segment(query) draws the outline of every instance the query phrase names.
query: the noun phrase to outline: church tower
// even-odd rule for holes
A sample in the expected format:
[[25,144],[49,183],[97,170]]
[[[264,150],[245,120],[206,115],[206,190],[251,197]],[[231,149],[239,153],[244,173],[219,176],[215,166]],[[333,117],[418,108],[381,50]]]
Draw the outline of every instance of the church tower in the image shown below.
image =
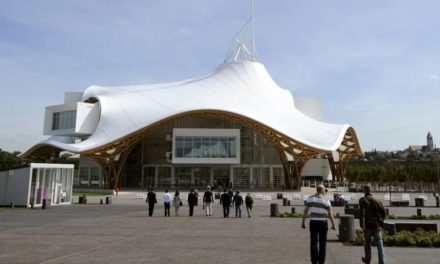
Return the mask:
[[429,132],[427,136],[427,150],[434,150],[434,145],[432,136],[430,132]]

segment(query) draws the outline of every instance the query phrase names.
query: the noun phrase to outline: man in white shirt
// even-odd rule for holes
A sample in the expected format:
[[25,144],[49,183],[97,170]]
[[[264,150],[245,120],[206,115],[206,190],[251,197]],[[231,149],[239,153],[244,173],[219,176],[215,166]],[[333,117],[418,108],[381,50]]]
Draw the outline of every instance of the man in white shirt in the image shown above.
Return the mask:
[[163,197],[165,212],[165,217],[169,217],[170,215],[170,205],[172,198],[170,192],[169,194],[167,189],[165,189],[165,192]]
[[[306,202],[306,206],[304,210],[302,222],[302,228],[306,229],[305,222],[305,218],[309,216],[310,220],[309,226],[311,238],[310,245],[311,260],[312,264],[321,264],[325,263],[326,247],[327,236],[328,226],[327,219],[329,218],[332,224],[331,229],[335,230],[334,218],[331,209],[331,205],[329,200],[325,196],[325,188],[322,184],[317,187],[317,193],[309,197]],[[319,243],[319,250],[318,247],[318,241]]]

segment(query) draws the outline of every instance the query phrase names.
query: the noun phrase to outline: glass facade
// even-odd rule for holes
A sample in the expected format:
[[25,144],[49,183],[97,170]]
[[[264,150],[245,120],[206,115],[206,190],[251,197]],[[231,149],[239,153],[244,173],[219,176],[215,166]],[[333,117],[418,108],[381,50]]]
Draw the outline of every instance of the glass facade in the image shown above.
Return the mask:
[[103,178],[100,167],[80,167],[79,174],[79,187],[101,187],[104,185]]
[[56,130],[67,129],[75,128],[76,118],[76,110],[70,110],[72,111],[67,111],[57,112],[53,113],[52,120],[52,130]]
[[177,119],[162,125],[146,133],[139,144],[135,147],[128,157],[126,165],[123,171],[121,185],[123,187],[145,187],[149,186],[162,187],[192,187],[200,189],[205,189],[207,185],[213,185],[225,187],[231,184],[238,188],[279,188],[285,185],[284,171],[278,154],[271,142],[267,140],[255,129],[244,126],[238,122],[220,118],[208,117],[199,117],[191,116]]

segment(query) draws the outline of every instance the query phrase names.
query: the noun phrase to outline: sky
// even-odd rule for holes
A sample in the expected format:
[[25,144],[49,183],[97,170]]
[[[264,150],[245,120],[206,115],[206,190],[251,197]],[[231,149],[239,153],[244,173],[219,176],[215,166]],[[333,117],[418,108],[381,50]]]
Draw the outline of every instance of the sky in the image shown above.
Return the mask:
[[[223,62],[233,37],[251,16],[250,0],[168,0],[120,1],[98,0],[30,1],[0,0],[0,149],[23,152],[46,137],[42,135],[45,107],[62,103],[65,91],[83,91],[90,85],[116,86],[176,81],[199,76],[210,72]],[[425,145],[427,132],[431,132],[435,143],[440,142],[440,15],[440,1],[380,0],[361,1],[339,0],[255,0],[255,37],[259,58],[278,85],[291,91],[294,96],[321,97],[325,122],[336,123],[349,123],[355,128],[363,151],[405,149],[411,144]]]

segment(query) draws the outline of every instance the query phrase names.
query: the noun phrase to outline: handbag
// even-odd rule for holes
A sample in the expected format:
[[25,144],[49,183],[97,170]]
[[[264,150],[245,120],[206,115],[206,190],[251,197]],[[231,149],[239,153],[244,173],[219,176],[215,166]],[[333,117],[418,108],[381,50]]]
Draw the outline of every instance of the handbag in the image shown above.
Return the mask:
[[183,202],[181,200],[179,203],[180,206],[183,206]]

